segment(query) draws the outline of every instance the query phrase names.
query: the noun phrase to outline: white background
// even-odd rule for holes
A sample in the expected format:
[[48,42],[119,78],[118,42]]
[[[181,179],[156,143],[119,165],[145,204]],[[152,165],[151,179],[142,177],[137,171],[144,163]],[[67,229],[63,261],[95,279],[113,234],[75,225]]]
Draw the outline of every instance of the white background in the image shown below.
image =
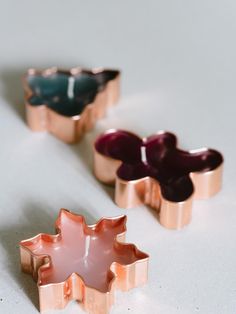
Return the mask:
[[[118,292],[111,313],[160,314],[194,313],[213,314],[236,314],[236,152],[235,148],[236,90],[236,0],[226,0],[106,1],[52,0],[48,1],[0,0],[0,314],[28,314],[37,313],[37,288],[31,277],[20,272],[18,241],[42,232],[53,232],[53,226],[59,209],[63,207],[85,215],[88,223],[93,223],[102,216],[112,216],[124,213],[128,214],[128,229],[127,240],[135,243],[144,251],[150,254],[149,282],[146,286],[124,293]],[[145,137],[161,129],[177,132],[181,147],[188,149],[210,146],[223,152],[225,158],[224,183],[223,190],[214,198],[204,201],[195,201],[192,222],[188,227],[180,231],[170,231],[161,227],[149,207],[140,207],[125,211],[115,206],[112,200],[113,189],[105,187],[96,181],[92,173],[92,144],[97,134],[111,127],[130,129]],[[20,77],[28,67],[45,67],[54,65],[60,67],[81,66],[106,66],[122,68],[122,97],[119,103],[79,144],[70,147],[48,134],[33,134],[27,127],[24,120],[23,96]],[[64,310],[51,313],[83,313],[79,306],[73,302]]]

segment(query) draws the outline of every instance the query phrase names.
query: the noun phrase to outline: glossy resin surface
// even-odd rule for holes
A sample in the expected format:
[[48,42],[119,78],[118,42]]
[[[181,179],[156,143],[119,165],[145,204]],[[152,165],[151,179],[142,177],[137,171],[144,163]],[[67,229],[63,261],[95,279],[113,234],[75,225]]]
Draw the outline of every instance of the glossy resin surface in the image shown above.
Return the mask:
[[166,199],[173,202],[180,202],[185,200],[193,194],[194,188],[193,183],[190,177],[190,173],[205,173],[216,169],[222,164],[223,158],[221,154],[215,150],[211,149],[202,149],[194,151],[184,151],[177,148],[177,139],[174,134],[167,132],[161,132],[144,139],[142,139],[135,135],[129,132],[121,130],[112,130],[107,132],[98,138],[95,144],[95,148],[101,155],[122,161],[121,165],[117,171],[117,175],[120,179],[128,181],[137,180],[141,179],[145,177],[150,177],[157,180],[160,185],[162,195]]
[[28,99],[28,103],[33,106],[45,105],[54,111],[62,115],[70,117],[81,114],[81,113],[87,105],[93,102],[98,92],[103,90],[108,82],[114,80],[119,75],[119,71],[111,70],[104,70],[99,72],[95,72],[83,70],[74,74],[69,71],[56,70],[55,72],[51,71],[49,76],[46,72],[39,74],[36,73],[27,75],[26,82],[31,91],[31,95]]
[[139,251],[133,244],[124,244],[118,241],[117,237],[123,240],[126,229],[126,216],[122,216],[117,218],[109,218],[100,220],[95,226],[87,226],[83,217],[71,213],[65,210],[61,210],[60,215],[56,223],[58,234],[54,236],[45,234],[41,234],[31,239],[21,242],[21,246],[26,249],[35,257],[48,256],[50,260],[49,265],[39,268],[38,281],[40,286],[64,282],[74,273],[78,274],[82,279],[85,285],[105,293],[110,291],[112,282],[116,275],[110,270],[113,263],[117,263],[123,265],[131,265],[148,257],[146,254]]

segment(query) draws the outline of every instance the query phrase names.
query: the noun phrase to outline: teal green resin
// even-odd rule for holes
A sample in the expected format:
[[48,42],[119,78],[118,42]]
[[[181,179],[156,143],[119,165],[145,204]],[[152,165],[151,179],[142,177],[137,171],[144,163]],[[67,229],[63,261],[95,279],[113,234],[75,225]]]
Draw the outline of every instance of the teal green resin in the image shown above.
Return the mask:
[[[47,77],[39,75],[29,75],[27,79],[30,87],[33,93],[28,102],[33,106],[47,105],[51,109],[60,114],[66,116],[80,115],[84,108],[93,101],[97,93],[104,88],[107,83],[118,75],[118,71],[104,71],[97,74],[93,74],[89,72],[83,72],[75,77],[68,74],[58,72]],[[70,88],[69,83],[70,78],[74,79],[72,88]],[[71,92],[68,92],[69,88]]]

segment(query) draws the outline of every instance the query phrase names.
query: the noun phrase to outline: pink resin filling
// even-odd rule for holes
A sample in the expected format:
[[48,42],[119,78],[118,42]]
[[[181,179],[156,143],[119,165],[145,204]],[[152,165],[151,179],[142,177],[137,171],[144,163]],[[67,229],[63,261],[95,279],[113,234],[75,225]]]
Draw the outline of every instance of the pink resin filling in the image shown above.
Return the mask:
[[49,255],[51,263],[48,268],[42,267],[40,270],[40,285],[63,282],[72,274],[76,273],[83,279],[85,284],[98,290],[104,292],[109,291],[110,284],[115,275],[110,271],[111,263],[116,262],[123,265],[128,265],[135,262],[141,258],[146,258],[145,254],[140,252],[135,249],[134,245],[128,244],[122,244],[116,241],[116,236],[125,232],[125,216],[115,219],[106,219],[102,220],[95,226],[90,227],[86,225],[82,216],[76,216],[62,211],[59,220],[59,228],[60,232],[57,236],[43,235],[35,238],[26,244],[23,244],[36,255]]

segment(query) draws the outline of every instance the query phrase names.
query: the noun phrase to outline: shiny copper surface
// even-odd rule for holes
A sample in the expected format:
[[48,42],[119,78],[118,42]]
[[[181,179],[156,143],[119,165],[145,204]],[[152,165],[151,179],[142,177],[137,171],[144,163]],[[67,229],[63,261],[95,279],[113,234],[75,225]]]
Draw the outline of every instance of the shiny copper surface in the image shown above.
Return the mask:
[[222,181],[223,159],[222,155],[218,152],[214,150],[204,148],[199,150],[189,151],[184,151],[177,148],[177,139],[174,134],[162,131],[152,136],[142,139],[136,135],[122,130],[116,130],[112,129],[99,136],[95,142],[94,149],[94,172],[96,177],[102,182],[108,184],[115,185],[115,201],[118,206],[124,208],[129,208],[144,204],[148,205],[158,211],[160,223],[167,228],[178,229],[188,224],[191,220],[193,198],[198,199],[207,198],[215,194],[220,190]]
[[[112,106],[118,101],[120,92],[120,72],[117,70],[97,68],[90,70],[79,68],[73,68],[69,70],[63,70],[55,68],[51,68],[43,70],[29,69],[27,73],[23,78],[23,84],[25,92],[26,120],[32,131],[40,132],[45,131],[51,132],[54,135],[66,143],[73,143],[78,142],[85,132],[89,131],[94,125],[98,119],[104,117],[108,107]],[[56,111],[43,102],[36,106],[32,105],[31,100],[35,93],[29,83],[29,78],[38,76],[46,79],[58,74],[67,75],[69,79],[78,77],[80,75],[90,75],[91,77],[105,74],[107,73],[112,73],[113,77],[104,83],[99,85],[94,97],[91,97],[91,102],[87,103],[86,104],[79,114],[64,115]],[[53,98],[56,103],[58,97],[56,93]]]
[[81,303],[84,310],[91,314],[105,314],[109,313],[110,308],[114,301],[114,290],[117,288],[125,291],[142,284],[146,283],[147,279],[148,265],[148,255],[138,250],[135,245],[124,243],[126,230],[126,216],[122,216],[114,218],[104,218],[94,225],[87,225],[83,217],[62,209],[56,222],[57,235],[40,234],[32,238],[20,242],[21,265],[24,272],[31,274],[38,284],[40,307],[40,311],[52,309],[63,309],[71,299],[76,300]]

